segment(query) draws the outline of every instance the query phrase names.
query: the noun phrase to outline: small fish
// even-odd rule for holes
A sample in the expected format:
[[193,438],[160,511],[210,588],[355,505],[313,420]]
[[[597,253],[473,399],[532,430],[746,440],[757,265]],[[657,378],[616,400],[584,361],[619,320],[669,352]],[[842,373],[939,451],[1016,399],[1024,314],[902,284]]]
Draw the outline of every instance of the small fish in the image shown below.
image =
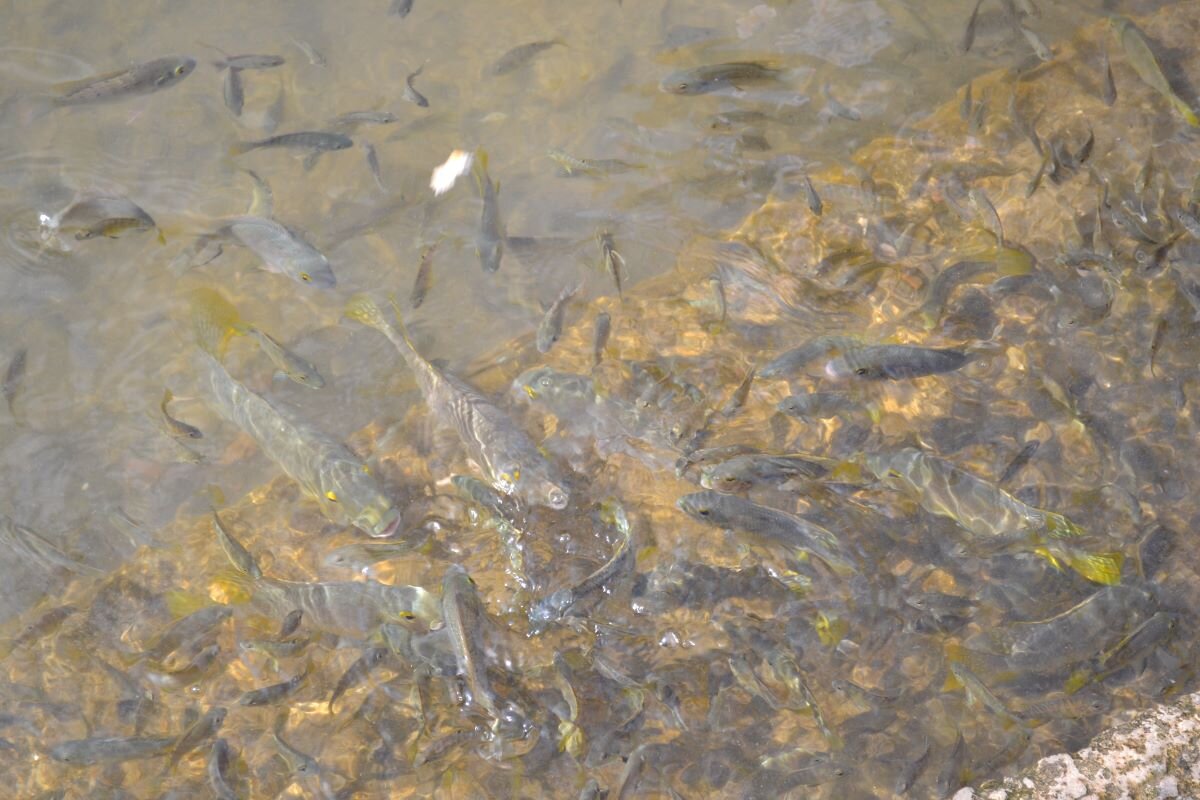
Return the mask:
[[27,348],[22,347],[18,349],[9,362],[3,381],[0,385],[0,392],[3,396],[11,414],[15,415],[14,402],[26,372],[27,358]]
[[204,45],[222,54],[222,58],[211,63],[217,70],[231,69],[244,70],[248,69],[257,70],[274,68],[287,63],[283,56],[268,54],[254,54],[230,55],[215,45]]
[[496,76],[508,74],[520,68],[532,60],[535,56],[552,47],[558,45],[565,46],[565,43],[557,39],[552,40],[538,41],[520,45],[508,51],[504,54],[487,69],[489,73]]
[[960,43],[960,49],[963,54],[969,52],[974,43],[976,32],[977,19],[979,10],[982,4],[983,0],[976,0],[975,4],[964,31],[963,37]]
[[1162,95],[1191,126],[1200,128],[1200,119],[1187,103],[1174,92],[1157,61],[1145,36],[1132,21],[1123,17],[1117,17],[1110,21],[1125,51],[1128,61],[1140,78],[1148,85]]
[[374,668],[383,663],[391,652],[389,648],[383,647],[370,648],[358,659],[352,663],[336,684],[328,704],[328,711],[332,714],[336,701],[347,691],[362,682]]
[[840,356],[828,362],[825,368],[826,375],[832,378],[856,377],[868,380],[902,380],[954,371],[967,364],[971,357],[963,351],[952,349],[942,349],[905,345],[875,345],[858,347],[847,350]]
[[495,273],[501,266],[505,236],[498,203],[499,183],[493,183],[487,171],[487,154],[481,150],[474,160],[476,177],[482,201],[482,207],[479,231],[476,238],[476,248],[483,270],[488,273]]
[[224,738],[217,738],[213,743],[206,762],[206,773],[209,785],[218,800],[238,800],[237,795],[229,785],[226,774],[229,764],[233,758],[233,752]]
[[843,550],[841,543],[832,532],[799,516],[757,504],[735,495],[721,494],[714,491],[704,491],[683,496],[676,504],[679,509],[693,518],[710,525],[747,531],[762,537],[808,550],[828,565],[834,572],[842,575],[856,573],[857,569]]
[[1167,329],[1167,317],[1161,317],[1156,325],[1152,338],[1149,351],[1149,369],[1152,376],[1155,376],[1155,361],[1157,353],[1160,348]]
[[777,408],[780,412],[803,419],[834,419],[861,408],[860,404],[847,394],[835,392],[815,392],[803,395],[791,395],[778,403]]
[[758,369],[758,377],[765,379],[787,378],[792,376],[817,359],[829,355],[837,350],[862,346],[852,338],[840,336],[818,336],[799,346],[783,353]]
[[968,81],[964,90],[964,96],[959,108],[960,112],[960,116],[963,121],[969,120],[974,106],[973,97],[973,81]]
[[1015,477],[1020,471],[1032,458],[1040,446],[1041,442],[1035,439],[1025,444],[1020,451],[1016,454],[1003,471],[997,481],[998,484],[1003,484]]
[[1107,45],[1102,48],[1102,63],[1103,67],[1102,82],[1102,99],[1106,106],[1111,107],[1114,105],[1117,99],[1117,91],[1113,75]]
[[419,308],[423,302],[432,284],[432,269],[433,257],[438,247],[438,242],[423,246],[419,256],[419,264],[410,295],[410,304],[413,309]]
[[601,251],[601,266],[613,279],[619,299],[623,300],[622,287],[622,274],[626,269],[626,263],[624,257],[616,250],[612,234],[607,231],[601,231],[596,235]]
[[254,557],[229,532],[222,523],[215,509],[212,509],[213,527],[217,535],[218,541],[222,549],[238,570],[254,579],[262,578],[263,574]]
[[418,768],[443,758],[450,752],[472,740],[476,737],[475,729],[466,729],[452,732],[439,736],[420,748],[413,759],[412,766]]
[[173,737],[97,737],[63,742],[49,748],[48,753],[54,760],[77,766],[84,766],[102,763],[119,763],[130,760],[160,757],[168,753],[176,741]]
[[330,127],[340,129],[352,129],[364,124],[385,125],[395,123],[400,118],[388,111],[357,111],[343,114],[330,121]]
[[219,232],[233,238],[253,251],[261,260],[265,269],[285,275],[301,283],[324,289],[330,289],[336,286],[336,279],[327,257],[307,241],[299,231],[264,217],[247,216],[232,219]]
[[664,92],[681,95],[697,95],[729,88],[739,88],[746,84],[779,81],[782,75],[781,71],[756,62],[732,62],[697,67],[672,73],[662,80],[659,88]]
[[282,639],[277,641],[267,640],[245,640],[239,643],[239,648],[244,651],[261,653],[277,665],[278,660],[295,657],[304,651],[312,641],[302,637],[300,638]]
[[405,81],[405,88],[402,95],[404,99],[422,108],[430,107],[428,99],[417,90],[413,84],[414,79],[420,75],[423,70],[424,64],[415,71],[407,75]]
[[276,703],[286,698],[299,689],[307,675],[307,668],[286,681],[243,693],[237,703],[242,706],[258,706]]
[[174,86],[193,72],[197,61],[188,57],[164,57],[115,72],[69,85],[62,93],[53,98],[52,104],[57,107],[87,105],[118,100],[133,96],[145,95]]
[[1159,611],[1138,626],[1115,645],[1101,653],[1096,662],[1096,666],[1109,674],[1131,663],[1135,664],[1135,672],[1139,674],[1145,669],[1145,663],[1155,647],[1173,633],[1179,622],[1178,615],[1169,612]]
[[559,295],[547,309],[538,327],[536,337],[536,345],[539,352],[543,354],[548,353],[554,346],[561,336],[567,304],[582,287],[582,283],[572,288],[564,288]]
[[930,738],[926,736],[923,741],[909,757],[898,774],[893,784],[893,792],[899,796],[905,796],[929,763],[929,756],[932,751]]
[[962,663],[952,660],[949,665],[950,672],[954,679],[964,687],[971,705],[981,704],[1002,719],[1010,723],[1015,723],[1016,719],[1003,703],[985,686],[981,680]]
[[198,747],[220,730],[228,712],[224,707],[217,706],[211,708],[185,731],[176,741],[164,769],[164,774],[169,773],[183,757]]
[[728,664],[736,682],[751,696],[760,698],[773,710],[779,711],[783,706],[777,697],[764,683],[754,670],[752,665],[744,655],[736,654],[728,657]]
[[[87,240],[99,237],[117,238],[126,233],[157,229],[157,225],[151,216],[135,203],[125,197],[102,195],[87,195],[77,200],[57,215],[42,222],[49,228],[66,233],[72,233],[77,241]],[[160,231],[160,241],[165,241]]]
[[326,58],[308,42],[303,40],[299,40],[289,35],[289,37],[293,43],[305,56],[309,61],[310,65],[324,67],[327,63]]
[[713,464],[706,464],[701,470],[700,483],[702,487],[726,493],[738,493],[747,491],[754,486],[764,483],[782,483],[795,479],[818,479],[828,474],[828,468],[803,456],[754,454],[736,456]]
[[232,616],[232,609],[222,605],[214,605],[201,609],[179,619],[158,636],[153,645],[144,651],[143,656],[151,661],[161,662],[174,652],[188,647],[203,639],[216,627]]
[[839,117],[851,121],[860,121],[862,118],[861,112],[842,103],[834,98],[830,90],[830,85],[827,81],[823,87],[823,91],[826,101],[826,111],[833,116]]
[[942,768],[935,779],[934,786],[937,797],[947,797],[965,783],[969,778],[969,771],[965,768],[966,754],[966,747],[965,740],[961,732],[959,732],[953,745],[946,757]]
[[810,210],[815,217],[821,217],[823,210],[823,204],[812,183],[808,175],[804,174],[802,177],[807,203]]
[[599,365],[603,358],[603,354],[608,342],[611,331],[611,316],[606,312],[600,312],[597,316],[595,322],[592,353],[594,366]]
[[393,0],[389,8],[388,14],[404,18],[410,13],[413,7],[414,0]]
[[975,106],[968,122],[968,135],[972,137],[978,137],[983,131],[988,105],[985,97],[981,97],[979,102]]
[[573,156],[560,149],[553,148],[546,152],[548,157],[560,165],[560,175],[571,177],[576,176],[601,177],[640,169],[644,166],[617,159],[589,159]]
[[235,117],[240,117],[244,107],[244,86],[240,69],[232,68],[226,72],[223,83],[223,98],[226,106]]
[[303,777],[320,774],[321,770],[319,762],[311,756],[297,749],[282,738],[288,715],[286,708],[278,716],[272,730],[272,737],[278,751],[287,763],[291,775]]
[[1054,57],[1053,51],[1037,33],[1023,25],[1018,25],[1020,31],[1024,36],[1039,60],[1046,62],[1051,61]]
[[33,563],[28,566],[35,565],[45,570],[62,569],[79,575],[97,577],[102,576],[104,571],[76,559],[64,552],[38,533],[27,527],[19,524],[7,516],[0,514],[0,546],[12,557],[17,558],[23,556]]
[[755,375],[755,369],[751,368],[738,386],[734,389],[729,398],[721,408],[718,413],[726,419],[732,418],[744,405],[749,395]]
[[485,655],[482,642],[487,616],[474,584],[465,569],[455,564],[447,570],[443,579],[442,610],[447,632],[455,656],[458,675],[462,677],[469,693],[469,700],[477,704],[497,719],[500,715],[486,672]]
[[18,648],[42,638],[56,630],[69,618],[78,612],[78,608],[70,604],[66,604],[51,609],[43,613],[24,627],[19,634],[4,645],[0,645],[0,658]]
[[723,326],[726,321],[728,309],[724,286],[724,281],[719,272],[713,274],[709,277],[708,282],[712,290],[713,299],[717,312],[717,326]]
[[174,436],[184,438],[199,439],[203,437],[203,433],[198,428],[177,419],[170,415],[167,407],[174,397],[171,389],[166,388],[160,406],[162,416],[168,428]]
[[229,152],[234,156],[262,148],[291,148],[312,151],[318,154],[325,152],[347,149],[353,145],[353,141],[343,134],[338,133],[314,131],[305,131],[276,135],[263,140],[240,142],[232,145]]
[[999,217],[994,206],[983,190],[977,187],[972,187],[969,192],[969,198],[972,204],[996,237],[999,247],[1005,247],[1003,228]]
[[383,181],[377,152],[374,146],[368,142],[362,142],[361,144],[369,170],[379,189],[383,192],[387,191]]
[[299,627],[303,618],[303,613],[302,609],[294,609],[286,615],[277,634],[277,638],[282,640],[292,635]]
[[261,350],[284,375],[294,382],[312,389],[319,389],[325,387],[325,381],[314,366],[281,344],[268,334],[255,326],[249,325],[247,332],[258,344]]
[[1038,169],[1027,185],[1025,191],[1025,197],[1029,198],[1035,193],[1040,186],[1041,182],[1047,171],[1047,168],[1051,166],[1053,159],[1051,151],[1048,148],[1042,159]]

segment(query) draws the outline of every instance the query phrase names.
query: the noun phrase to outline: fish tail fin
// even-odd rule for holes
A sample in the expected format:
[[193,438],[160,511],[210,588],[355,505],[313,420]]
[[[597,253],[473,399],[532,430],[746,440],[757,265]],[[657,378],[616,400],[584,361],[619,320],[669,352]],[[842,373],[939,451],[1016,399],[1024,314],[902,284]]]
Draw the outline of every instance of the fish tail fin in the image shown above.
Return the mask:
[[233,335],[241,333],[239,329],[245,325],[236,308],[217,289],[203,288],[192,291],[190,298],[191,323],[195,342],[202,350],[219,359],[223,358],[230,339]]
[[1195,112],[1182,98],[1174,97],[1172,102],[1188,124],[1193,127],[1200,127],[1200,120]]
[[1124,561],[1124,554],[1114,551],[1094,554],[1066,554],[1065,558],[1067,565],[1089,581],[1103,585],[1115,585],[1120,582],[1122,566]]
[[379,307],[369,295],[362,293],[351,297],[344,308],[343,315],[348,318],[375,329],[386,334],[390,326]]

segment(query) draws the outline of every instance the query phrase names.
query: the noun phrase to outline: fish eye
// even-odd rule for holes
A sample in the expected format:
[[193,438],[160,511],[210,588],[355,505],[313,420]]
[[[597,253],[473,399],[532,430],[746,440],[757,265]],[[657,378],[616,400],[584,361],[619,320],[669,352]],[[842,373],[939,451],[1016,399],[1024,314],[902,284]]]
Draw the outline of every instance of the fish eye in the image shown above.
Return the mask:
[[406,612],[408,611],[399,613],[400,618],[409,621],[415,620],[416,616],[413,612]]
[[302,281],[307,282],[311,282],[312,278],[308,273],[301,272],[299,276]]
[[678,91],[686,91],[689,87],[689,83],[685,82],[679,82],[676,87]]
[[186,70],[185,66],[181,64],[174,69],[174,73],[177,75],[182,75]]
[[338,502],[338,498],[336,493],[331,490],[325,493],[326,498],[332,502]]
[[365,474],[370,475],[372,474],[371,468],[367,465],[366,464],[362,465],[362,470]]
[[859,376],[866,376],[868,373],[868,369],[864,367],[861,367],[855,370],[855,374]]
[[698,509],[698,513],[702,516],[706,517],[710,515],[710,509],[706,507]]
[[538,380],[539,385],[543,388],[548,388],[552,385],[552,381],[547,375]]

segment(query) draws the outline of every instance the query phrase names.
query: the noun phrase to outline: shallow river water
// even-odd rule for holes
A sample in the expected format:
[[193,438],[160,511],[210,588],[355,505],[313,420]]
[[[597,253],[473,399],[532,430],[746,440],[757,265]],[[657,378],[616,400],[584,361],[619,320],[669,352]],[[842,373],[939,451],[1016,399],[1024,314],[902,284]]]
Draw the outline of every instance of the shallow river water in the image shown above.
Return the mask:
[[[1196,427],[1200,301],[1200,59],[1197,3],[900,0],[266,3],[127,4],[7,0],[0,50],[0,778],[18,798],[303,797],[942,797],[1084,743],[1126,712],[1195,688],[1200,626]],[[453,187],[435,196],[430,176],[456,150],[468,161]]]

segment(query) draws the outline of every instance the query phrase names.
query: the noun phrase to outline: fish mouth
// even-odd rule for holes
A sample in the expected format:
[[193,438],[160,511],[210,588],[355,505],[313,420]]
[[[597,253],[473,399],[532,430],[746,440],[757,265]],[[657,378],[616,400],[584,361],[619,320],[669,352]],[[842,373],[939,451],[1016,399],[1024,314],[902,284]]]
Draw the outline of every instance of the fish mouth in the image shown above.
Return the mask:
[[366,531],[373,538],[384,538],[393,536],[398,530],[402,521],[401,516],[397,510],[393,508],[388,510],[378,524],[377,524]]

